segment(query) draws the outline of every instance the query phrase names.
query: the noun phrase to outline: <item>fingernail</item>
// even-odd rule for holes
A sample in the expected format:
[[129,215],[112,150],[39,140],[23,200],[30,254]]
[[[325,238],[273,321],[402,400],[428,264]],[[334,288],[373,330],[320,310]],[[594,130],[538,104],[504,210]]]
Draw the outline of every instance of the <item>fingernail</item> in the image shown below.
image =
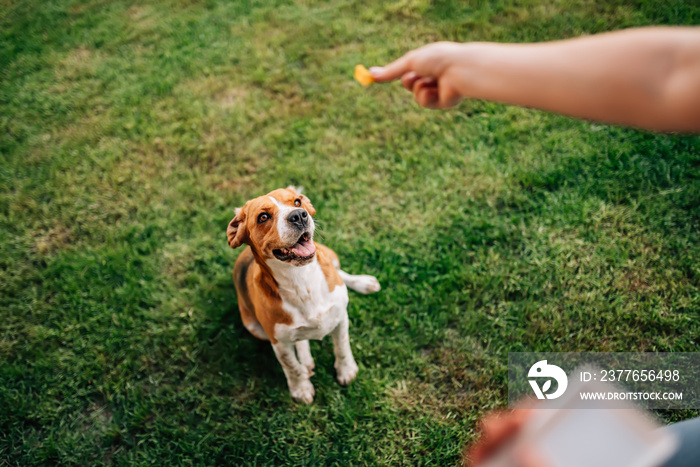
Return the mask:
[[375,77],[379,77],[384,71],[385,70],[381,67],[371,67],[369,70],[370,73]]

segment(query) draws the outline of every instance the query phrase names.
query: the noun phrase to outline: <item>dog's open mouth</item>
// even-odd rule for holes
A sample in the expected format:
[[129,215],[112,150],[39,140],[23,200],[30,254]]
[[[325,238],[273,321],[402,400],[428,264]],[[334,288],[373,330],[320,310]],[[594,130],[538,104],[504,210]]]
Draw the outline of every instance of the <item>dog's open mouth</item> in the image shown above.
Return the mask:
[[314,256],[316,250],[314,242],[312,241],[309,232],[303,234],[295,244],[290,247],[273,250],[273,253],[276,258],[282,261],[286,261],[295,260],[302,261],[310,259]]

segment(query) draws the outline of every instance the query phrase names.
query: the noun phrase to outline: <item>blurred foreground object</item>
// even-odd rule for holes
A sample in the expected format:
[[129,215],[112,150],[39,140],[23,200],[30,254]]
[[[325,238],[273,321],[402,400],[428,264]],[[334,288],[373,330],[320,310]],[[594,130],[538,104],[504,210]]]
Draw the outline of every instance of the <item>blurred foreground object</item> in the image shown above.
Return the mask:
[[661,429],[651,418],[631,404],[626,404],[625,408],[607,408],[598,401],[579,401],[575,396],[584,391],[608,392],[616,390],[615,385],[594,381],[580,383],[557,402],[557,408],[538,408],[534,405],[530,408],[516,409],[510,414],[500,417],[492,416],[484,420],[482,439],[467,453],[474,466],[485,467],[660,467],[678,448],[677,436],[667,430]]

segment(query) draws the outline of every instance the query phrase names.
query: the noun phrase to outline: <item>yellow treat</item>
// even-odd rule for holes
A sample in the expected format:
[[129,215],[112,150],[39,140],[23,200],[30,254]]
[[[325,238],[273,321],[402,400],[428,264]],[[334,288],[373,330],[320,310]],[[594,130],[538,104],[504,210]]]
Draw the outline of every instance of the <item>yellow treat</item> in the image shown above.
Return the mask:
[[362,65],[356,65],[354,72],[354,79],[364,86],[368,86],[374,82],[374,78],[366,68]]

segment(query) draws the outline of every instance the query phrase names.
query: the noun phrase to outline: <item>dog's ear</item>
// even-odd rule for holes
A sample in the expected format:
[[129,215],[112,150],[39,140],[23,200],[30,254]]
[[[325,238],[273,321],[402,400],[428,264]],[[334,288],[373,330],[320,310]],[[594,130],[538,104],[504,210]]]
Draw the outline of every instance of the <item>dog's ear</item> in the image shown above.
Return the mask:
[[245,220],[245,206],[235,209],[235,216],[228,225],[227,232],[228,243],[231,248],[237,248],[244,242],[247,235],[247,229],[244,222]]
[[302,194],[303,187],[297,187],[290,185],[285,188],[292,191],[296,194],[301,196],[302,205],[307,212],[312,216],[316,215],[316,211],[309,199],[309,198]]

